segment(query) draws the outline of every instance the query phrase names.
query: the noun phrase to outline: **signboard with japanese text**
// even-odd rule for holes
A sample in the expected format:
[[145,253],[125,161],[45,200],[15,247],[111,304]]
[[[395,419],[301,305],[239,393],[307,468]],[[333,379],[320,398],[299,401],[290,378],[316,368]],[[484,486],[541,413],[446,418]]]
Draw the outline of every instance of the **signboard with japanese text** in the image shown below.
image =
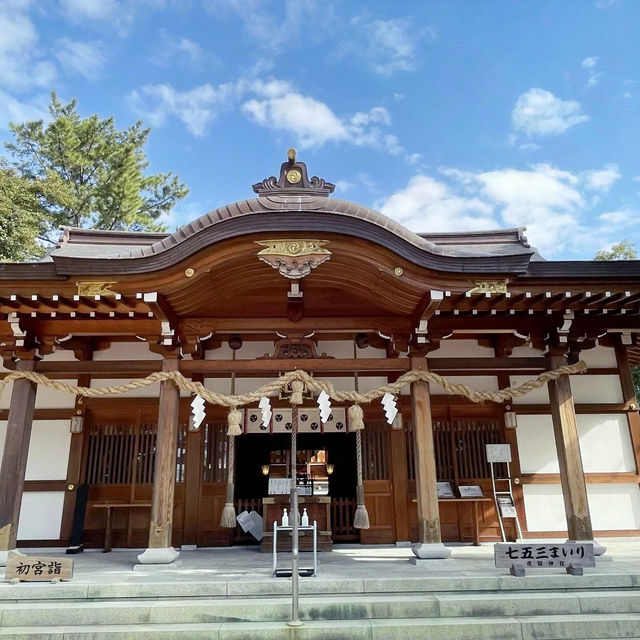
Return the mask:
[[280,495],[289,494],[291,491],[291,478],[271,478],[270,476],[268,483],[268,495]]
[[575,567],[595,567],[594,549],[592,543],[540,543],[530,544],[508,543],[496,543],[494,547],[495,566],[499,568],[508,568],[514,566],[521,566],[527,568],[539,568],[552,567],[565,568],[570,566]]
[[73,559],[64,557],[25,556],[20,554],[13,553],[9,553],[6,567],[5,580],[36,581],[69,580],[73,577]]
[[481,487],[477,485],[461,485],[457,487],[461,497],[461,498],[484,497],[483,492]]

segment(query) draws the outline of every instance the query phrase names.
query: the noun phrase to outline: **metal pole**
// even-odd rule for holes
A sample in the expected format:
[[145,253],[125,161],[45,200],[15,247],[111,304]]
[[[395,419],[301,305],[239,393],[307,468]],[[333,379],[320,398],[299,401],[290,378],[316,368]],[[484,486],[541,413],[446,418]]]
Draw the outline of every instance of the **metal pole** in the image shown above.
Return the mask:
[[288,626],[297,627],[303,624],[299,617],[299,580],[298,557],[299,548],[298,531],[298,504],[297,481],[297,441],[298,419],[298,406],[294,404],[292,409],[291,452],[291,483],[290,506],[290,518],[292,518],[292,610],[291,619],[288,623]]

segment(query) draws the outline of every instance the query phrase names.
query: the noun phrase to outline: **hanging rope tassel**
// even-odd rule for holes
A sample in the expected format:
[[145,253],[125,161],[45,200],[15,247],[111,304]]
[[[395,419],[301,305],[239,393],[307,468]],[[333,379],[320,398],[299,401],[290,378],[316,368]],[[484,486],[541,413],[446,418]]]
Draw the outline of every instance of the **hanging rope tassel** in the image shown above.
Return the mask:
[[356,445],[357,467],[357,477],[356,500],[357,504],[353,527],[359,529],[369,529],[370,525],[368,512],[365,503],[364,491],[362,475],[362,454],[361,431],[356,431]]
[[229,412],[228,417],[228,427],[227,436],[231,437],[240,435],[242,434],[241,423],[242,425],[243,413],[239,409],[235,408]]
[[357,404],[355,404],[349,407],[348,411],[349,429],[352,431],[359,431],[364,429],[364,415],[362,407]]
[[304,383],[300,380],[293,380],[291,385],[292,391],[290,398],[290,403],[293,405],[302,405],[303,401]]
[[[370,524],[369,517],[365,502],[363,482],[362,461],[362,431],[364,428],[364,416],[362,406],[355,404],[349,407],[348,413],[350,430],[355,430],[356,434],[356,456],[357,468],[356,509],[353,526],[357,529],[370,529]],[[359,387],[358,374],[357,370],[354,374],[354,388],[357,394]],[[354,341],[354,359],[357,358],[357,349]]]
[[[228,413],[228,461],[227,476],[226,499],[222,512],[220,526],[224,528],[234,529],[236,526],[236,515],[234,502],[235,498],[235,488],[234,484],[235,472],[235,436],[242,434],[241,426],[243,413],[235,407]],[[231,395],[235,395],[235,371],[231,376]],[[233,361],[237,357],[234,349],[232,355]]]
[[226,501],[222,513],[220,525],[224,528],[236,528],[236,516],[234,503],[235,493],[234,481],[235,465],[235,436],[228,436],[228,474],[226,492]]

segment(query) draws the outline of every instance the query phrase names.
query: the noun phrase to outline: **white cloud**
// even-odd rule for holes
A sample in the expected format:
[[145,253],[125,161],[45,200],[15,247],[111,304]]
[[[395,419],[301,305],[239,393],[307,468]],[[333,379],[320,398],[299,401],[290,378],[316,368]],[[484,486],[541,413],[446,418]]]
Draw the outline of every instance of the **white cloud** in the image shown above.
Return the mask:
[[406,187],[383,201],[380,207],[381,212],[415,231],[459,231],[485,229],[494,227],[498,224],[493,214],[493,205],[476,198],[461,197],[452,192],[446,184],[426,175],[416,175],[410,179]]
[[29,3],[21,0],[6,0],[0,4],[0,87],[16,91],[25,91],[35,87],[50,87],[56,76],[55,66],[49,61],[43,59],[43,55],[39,48],[38,35],[34,26],[27,13]]
[[[454,168],[440,168],[442,179],[422,174],[414,176],[404,188],[382,201],[381,211],[416,231],[458,231],[504,227],[527,226],[527,238],[544,254],[551,256],[565,249],[577,247],[582,242],[594,244],[602,242],[602,231],[594,233],[585,220],[594,207],[588,196],[587,176],[598,171],[580,175],[558,169],[546,164],[538,164],[525,170],[508,168],[485,172],[477,171],[464,171]],[[620,219],[619,211],[600,215],[601,220],[614,223]],[[595,181],[604,186],[604,180]]]
[[519,149],[526,152],[532,152],[540,149],[541,145],[538,144],[533,142],[527,142],[529,143],[520,144]]
[[242,106],[242,111],[258,125],[288,134],[294,137],[298,145],[302,148],[320,147],[327,143],[345,142],[357,146],[383,149],[393,155],[406,153],[395,135],[383,132],[382,127],[388,127],[391,123],[390,113],[383,107],[375,107],[365,112],[358,112],[349,116],[338,116],[325,103],[297,92],[289,83],[277,80],[265,83],[258,83],[253,89],[263,97],[247,100]]
[[589,191],[599,191],[604,193],[608,192],[611,187],[621,176],[618,170],[618,164],[609,164],[603,169],[586,171],[583,175],[585,186]]
[[[417,40],[425,34],[415,34],[409,19],[403,18],[384,20],[373,20],[369,21],[359,16],[351,20],[351,26],[359,31],[359,37],[353,39],[348,46],[343,49],[350,55],[356,55],[364,59],[373,71],[381,75],[388,76],[397,71],[411,71],[416,67],[417,49]],[[434,30],[427,31],[432,38],[436,38]]]
[[0,90],[0,129],[4,129],[8,130],[8,122],[20,123],[29,120],[47,120],[49,116],[47,109],[48,95],[41,95],[24,102],[17,99],[1,89]]
[[288,0],[266,7],[264,0],[204,0],[204,6],[213,16],[218,17],[226,11],[235,14],[242,22],[244,30],[254,46],[274,54],[293,49],[310,42],[318,42],[331,32],[332,16],[331,7],[325,3],[318,0]]
[[117,17],[121,12],[122,8],[118,0],[59,0],[61,8],[65,16],[72,22],[77,23],[87,20],[100,21],[109,20]]
[[518,132],[522,132],[529,136],[553,136],[562,134],[571,127],[589,120],[589,116],[582,113],[580,103],[573,100],[561,100],[548,91],[538,88],[533,88],[520,95],[513,109],[511,118],[513,129]]
[[618,227],[623,226],[629,226],[637,224],[640,224],[640,214],[630,210],[620,210],[603,213],[599,215],[599,219],[604,222],[617,225]]
[[138,90],[132,91],[127,97],[130,107],[141,117],[147,120],[154,126],[162,126],[170,115],[180,119],[194,136],[203,136],[219,112],[232,106],[239,89],[237,84],[227,83],[215,87],[210,84],[203,85],[182,92],[175,89],[170,84],[156,85],[148,85]]
[[171,84],[148,85],[131,92],[127,97],[130,108],[139,116],[157,127],[164,125],[170,115],[179,118],[194,136],[205,135],[210,124],[221,111],[234,109],[242,98],[247,98],[241,106],[241,111],[257,125],[283,133],[293,138],[292,142],[304,149],[323,146],[328,143],[343,143],[383,150],[392,155],[403,156],[409,162],[417,162],[420,158],[419,154],[409,155],[394,134],[388,132],[387,128],[391,126],[391,115],[385,107],[376,106],[368,110],[342,116],[336,114],[327,104],[312,97],[301,94],[289,81],[277,79],[267,81],[242,78],[234,82],[215,86],[207,84],[183,91],[176,90]]
[[73,41],[65,37],[58,40],[55,54],[58,60],[66,72],[71,75],[81,75],[88,79],[94,80],[99,76],[106,61],[106,59],[102,51],[101,45],[97,43]]
[[[162,66],[173,66],[180,62],[186,63],[190,66],[199,66],[205,61],[205,52],[199,43],[185,37],[174,38],[164,30],[160,32],[160,37],[155,43],[158,51],[150,59],[153,63]],[[218,59],[214,56],[209,55],[207,59],[218,62]]]
[[121,35],[125,34],[131,26],[138,12],[162,7],[166,4],[166,0],[59,0],[60,9],[63,16],[71,23],[75,25],[83,25],[87,23],[105,24],[114,29]]
[[590,88],[598,84],[602,76],[604,75],[603,72],[597,72],[595,68],[598,62],[599,58],[595,56],[589,56],[582,61],[582,67],[588,70],[588,74],[587,87]]

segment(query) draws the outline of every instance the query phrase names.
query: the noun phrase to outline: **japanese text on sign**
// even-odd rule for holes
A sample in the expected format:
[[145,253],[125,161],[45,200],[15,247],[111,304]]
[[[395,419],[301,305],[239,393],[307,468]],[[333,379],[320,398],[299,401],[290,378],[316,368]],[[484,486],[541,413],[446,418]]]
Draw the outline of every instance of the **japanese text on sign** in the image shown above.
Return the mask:
[[555,567],[595,567],[593,544],[589,543],[579,544],[574,543],[556,544],[527,544],[507,543],[505,544],[496,544],[494,548],[495,566],[499,568],[518,565],[530,568]]

